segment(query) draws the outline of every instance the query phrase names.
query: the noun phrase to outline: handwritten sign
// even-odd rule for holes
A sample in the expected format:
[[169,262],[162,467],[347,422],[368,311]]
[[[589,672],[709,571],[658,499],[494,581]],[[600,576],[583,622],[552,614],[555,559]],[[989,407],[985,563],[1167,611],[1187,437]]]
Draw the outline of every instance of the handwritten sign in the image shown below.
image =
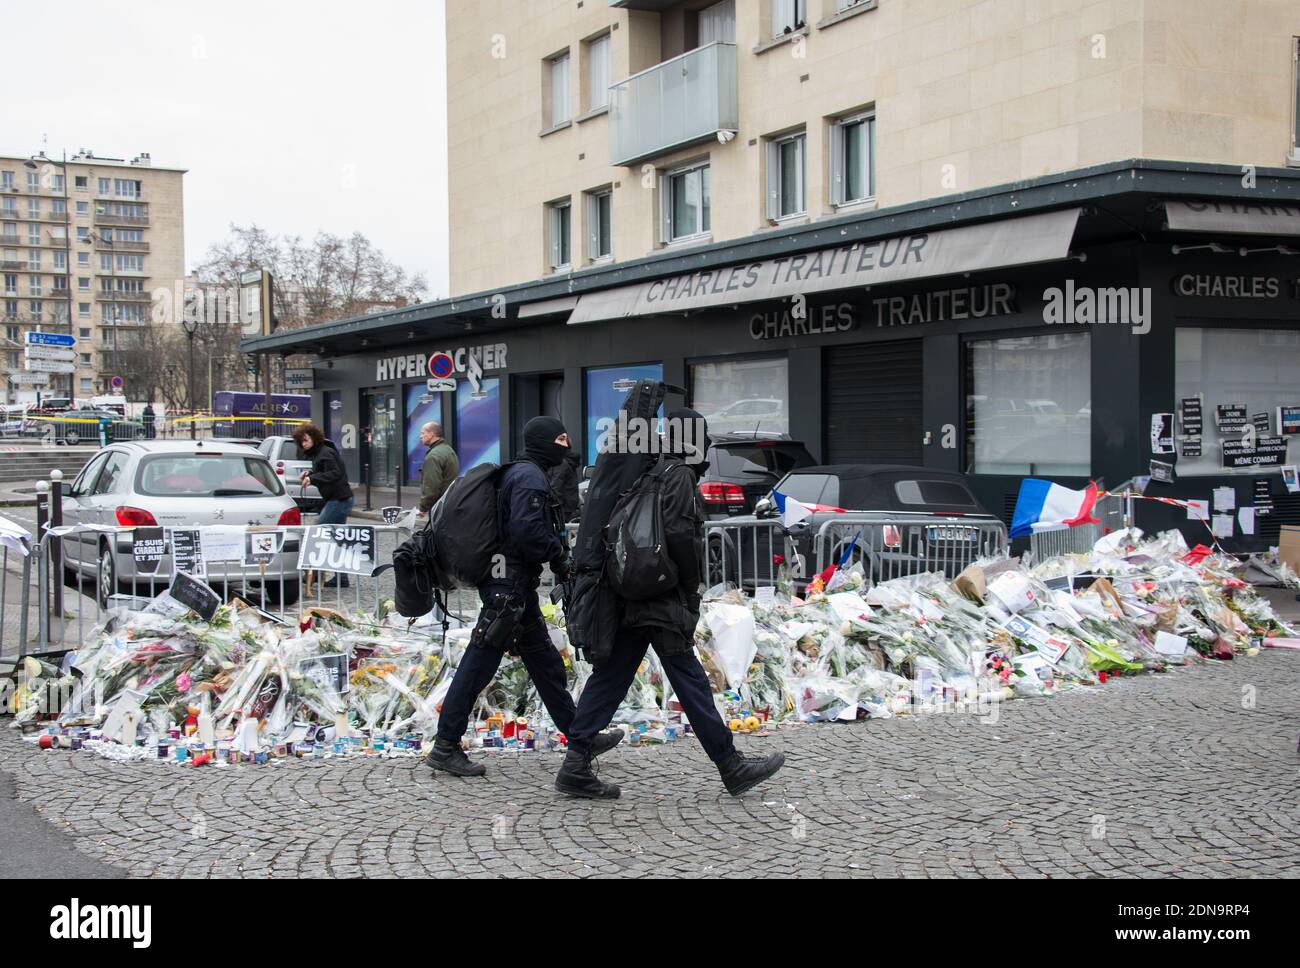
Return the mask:
[[174,571],[201,578],[207,575],[202,554],[202,537],[200,529],[171,529],[171,542]]
[[203,619],[210,622],[221,604],[219,595],[207,584],[183,572],[178,572],[174,575],[169,591],[169,596],[196,612]]

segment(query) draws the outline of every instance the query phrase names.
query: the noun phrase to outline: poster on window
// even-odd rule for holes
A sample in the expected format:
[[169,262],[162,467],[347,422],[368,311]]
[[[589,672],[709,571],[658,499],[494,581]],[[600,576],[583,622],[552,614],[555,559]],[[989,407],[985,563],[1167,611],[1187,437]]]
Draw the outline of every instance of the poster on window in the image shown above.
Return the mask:
[[483,462],[500,463],[500,379],[494,377],[481,379],[481,390],[476,394],[468,380],[459,381],[456,394],[456,448],[462,473]]
[[406,416],[405,439],[405,470],[407,483],[419,482],[427,448],[421,440],[421,430],[427,422],[442,422],[441,404],[442,394],[430,392],[424,384],[412,384],[405,387],[405,412]]
[[1256,439],[1254,448],[1249,446],[1250,441],[1243,439],[1226,439],[1221,442],[1223,465],[1224,469],[1263,467],[1281,467],[1285,461],[1287,453],[1287,440],[1283,437],[1261,437]]
[[1201,436],[1203,429],[1203,417],[1200,397],[1182,398],[1179,406],[1181,433],[1185,436],[1192,436],[1197,437]]
[[1300,435],[1300,406],[1281,406],[1277,410],[1278,433],[1284,436]]
[[1240,436],[1244,431],[1249,422],[1248,412],[1246,404],[1224,404],[1216,407],[1216,425],[1221,435],[1226,437],[1231,435]]
[[1174,436],[1173,425],[1174,415],[1170,413],[1153,413],[1151,419],[1151,435],[1152,453],[1161,455],[1174,453]]
[[[663,368],[661,363],[587,369],[586,374],[586,432],[587,464],[595,464],[602,428],[607,427],[602,421],[616,420],[619,409],[626,398],[628,392],[640,379],[663,380]],[[662,406],[658,415],[663,416]]]

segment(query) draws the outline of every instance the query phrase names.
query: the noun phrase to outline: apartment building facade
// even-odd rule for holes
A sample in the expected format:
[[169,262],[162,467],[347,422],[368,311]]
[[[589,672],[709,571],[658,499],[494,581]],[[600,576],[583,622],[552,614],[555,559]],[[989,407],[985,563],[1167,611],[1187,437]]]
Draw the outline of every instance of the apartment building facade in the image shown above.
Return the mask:
[[[1281,523],[1300,523],[1300,496],[1286,490],[1280,468],[1300,461],[1300,238],[1300,6],[1283,2],[907,0],[487,0],[449,3],[447,17],[451,299],[248,341],[245,349],[315,352],[318,405],[359,432],[343,456],[355,470],[403,466],[422,420],[442,419],[465,465],[517,453],[521,425],[536,412],[561,415],[588,459],[628,380],[650,376],[681,386],[716,429],[788,432],[824,463],[904,463],[963,471],[988,509],[1008,517],[1021,478],[1037,474],[1071,486],[1156,477],[1153,494],[1198,501],[1231,486],[1238,506],[1270,506],[1249,533],[1234,519],[1230,548],[1274,542]],[[1142,527],[1183,527],[1190,540],[1208,537],[1180,508],[1144,502]],[[454,391],[426,387],[436,357],[458,380]],[[1244,411],[1264,442],[1236,440]]]
[[[151,292],[158,287],[171,288],[184,277],[183,169],[156,167],[145,152],[129,160],[100,157],[86,150],[71,157],[0,155],[0,325],[4,325],[3,371],[9,403],[35,403],[38,395],[83,398],[110,392],[117,365],[142,340],[151,312]],[[33,330],[70,334],[77,339],[74,374],[49,374],[48,381],[24,368],[24,335]],[[152,388],[123,387],[131,398],[151,396]]]

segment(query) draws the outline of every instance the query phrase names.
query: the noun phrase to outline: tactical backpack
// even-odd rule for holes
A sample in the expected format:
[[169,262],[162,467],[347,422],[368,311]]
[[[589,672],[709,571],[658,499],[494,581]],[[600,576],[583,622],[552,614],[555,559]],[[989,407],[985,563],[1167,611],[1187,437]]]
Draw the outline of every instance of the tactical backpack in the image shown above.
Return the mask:
[[435,576],[437,565],[432,533],[427,527],[414,533],[394,551],[392,562],[395,580],[394,603],[397,613],[409,618],[417,618],[429,613],[433,609],[441,584]]
[[475,466],[452,482],[430,512],[429,530],[432,535],[435,580],[443,590],[451,590],[457,587],[477,588],[488,575],[501,544],[498,493],[500,477],[506,466],[487,462]]
[[606,536],[608,560],[607,574],[614,591],[625,600],[638,601],[658,597],[675,587],[678,581],[678,569],[668,552],[664,535],[662,503],[666,472],[670,466],[665,458],[661,458],[654,467],[640,478],[634,486],[620,496],[610,517]]

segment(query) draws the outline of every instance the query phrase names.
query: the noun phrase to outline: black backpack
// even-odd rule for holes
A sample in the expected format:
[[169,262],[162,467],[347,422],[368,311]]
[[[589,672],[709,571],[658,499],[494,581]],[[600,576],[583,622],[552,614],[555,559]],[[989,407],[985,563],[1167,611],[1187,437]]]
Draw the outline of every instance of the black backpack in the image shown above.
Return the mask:
[[432,532],[427,528],[416,532],[394,551],[392,562],[395,581],[394,604],[398,613],[405,617],[416,618],[427,614],[433,609],[440,584],[436,576],[437,564],[434,552]]
[[607,574],[613,590],[625,600],[635,601],[657,598],[677,586],[678,569],[668,552],[664,534],[662,504],[666,472],[670,465],[662,456],[654,467],[640,478],[633,487],[621,495],[612,512],[606,531],[608,561]]
[[432,535],[435,580],[444,591],[460,587],[475,588],[487,577],[501,545],[499,521],[498,488],[501,475],[507,466],[486,462],[474,467],[453,481],[431,510],[428,528]]

